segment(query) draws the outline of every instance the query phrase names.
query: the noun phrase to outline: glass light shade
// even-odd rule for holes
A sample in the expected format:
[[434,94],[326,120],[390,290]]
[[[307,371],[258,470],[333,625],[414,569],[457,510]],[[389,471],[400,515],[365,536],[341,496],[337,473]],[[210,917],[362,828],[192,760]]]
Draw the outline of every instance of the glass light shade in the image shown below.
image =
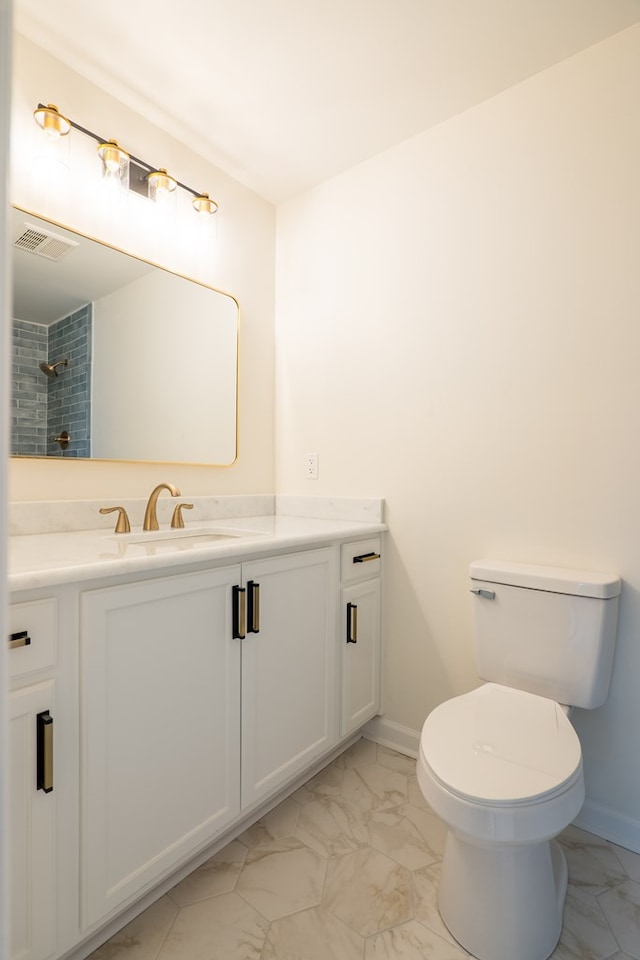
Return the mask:
[[193,198],[192,205],[195,211],[202,217],[206,218],[216,212],[218,208],[218,204],[210,198],[208,193],[203,193],[200,195]]
[[71,124],[69,120],[59,112],[58,107],[52,103],[45,106],[40,106],[35,110],[33,115],[36,122],[41,128],[49,139],[56,140],[68,134],[71,128]]
[[166,169],[161,168],[150,173],[147,178],[149,194],[149,198],[155,202],[162,203],[167,201],[171,195],[176,191],[177,185],[177,181],[167,173]]
[[102,163],[102,178],[119,186],[123,189],[127,190],[129,185],[129,154],[121,148],[120,148],[115,140],[110,140],[100,144],[97,149]]

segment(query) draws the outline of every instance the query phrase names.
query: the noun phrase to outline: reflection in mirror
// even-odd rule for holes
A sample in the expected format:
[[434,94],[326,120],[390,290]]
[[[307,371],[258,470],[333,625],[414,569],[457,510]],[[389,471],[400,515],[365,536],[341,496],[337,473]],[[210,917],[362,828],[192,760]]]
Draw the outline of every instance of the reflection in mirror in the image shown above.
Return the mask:
[[27,212],[13,208],[13,338],[11,420],[11,452],[15,455],[198,463],[229,465],[236,457],[238,307],[233,297],[148,263]]

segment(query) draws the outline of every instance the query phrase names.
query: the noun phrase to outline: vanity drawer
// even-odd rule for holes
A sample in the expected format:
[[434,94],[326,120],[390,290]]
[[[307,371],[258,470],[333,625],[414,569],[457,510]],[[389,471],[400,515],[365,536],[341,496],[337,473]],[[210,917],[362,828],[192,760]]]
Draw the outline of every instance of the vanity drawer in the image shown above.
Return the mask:
[[8,665],[10,678],[17,678],[33,672],[53,667],[56,658],[57,614],[57,602],[54,597],[40,600],[14,604],[9,607]]
[[341,578],[343,582],[348,582],[376,577],[381,573],[381,539],[377,537],[368,540],[364,540],[343,544],[341,550]]

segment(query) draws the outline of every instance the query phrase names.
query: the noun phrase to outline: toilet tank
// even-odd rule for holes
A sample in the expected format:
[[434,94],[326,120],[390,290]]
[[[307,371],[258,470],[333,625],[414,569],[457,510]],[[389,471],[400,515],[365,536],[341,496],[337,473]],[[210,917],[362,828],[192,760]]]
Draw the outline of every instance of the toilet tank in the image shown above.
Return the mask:
[[607,700],[615,646],[620,580],[616,575],[501,561],[474,561],[470,567],[476,659],[479,675],[484,679],[530,692],[573,706],[594,709]]

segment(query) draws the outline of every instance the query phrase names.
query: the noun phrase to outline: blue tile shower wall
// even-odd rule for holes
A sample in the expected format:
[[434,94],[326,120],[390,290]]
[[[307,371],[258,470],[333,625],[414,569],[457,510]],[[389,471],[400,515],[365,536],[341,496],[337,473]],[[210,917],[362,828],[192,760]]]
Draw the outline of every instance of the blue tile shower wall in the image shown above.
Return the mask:
[[[13,335],[11,425],[12,433],[11,452],[19,455],[70,457],[90,457],[91,352],[92,346],[92,304],[87,305],[48,327],[28,321],[13,320]],[[56,362],[65,358],[69,360],[68,367],[58,366],[58,378],[48,379],[38,367],[42,361]],[[58,444],[50,439],[65,430],[71,435],[71,442],[64,452]]]
[[11,431],[11,452],[15,454],[41,456],[46,455],[47,437],[47,378],[43,375],[38,366],[42,359],[47,359],[47,343],[48,335],[47,326],[17,319],[13,322],[12,355],[12,389],[10,413]]
[[[59,367],[59,377],[48,380],[47,422],[48,440],[46,452],[48,456],[90,457],[90,409],[92,326],[92,305],[88,304],[50,326],[48,344],[49,357],[53,362],[65,358],[69,361],[68,367]],[[71,441],[67,449],[63,451],[58,444],[50,439],[65,430],[71,435]]]

